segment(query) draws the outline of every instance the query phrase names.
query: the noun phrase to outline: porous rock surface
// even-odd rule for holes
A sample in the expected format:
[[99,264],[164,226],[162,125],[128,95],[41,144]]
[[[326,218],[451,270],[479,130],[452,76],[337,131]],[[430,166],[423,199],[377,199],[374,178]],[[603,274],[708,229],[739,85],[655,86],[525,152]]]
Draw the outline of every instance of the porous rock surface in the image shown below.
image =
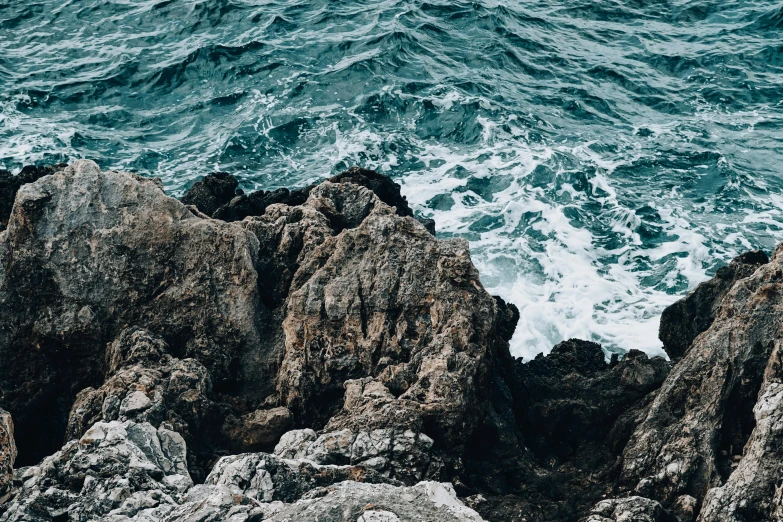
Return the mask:
[[0,521],[350,521],[690,522],[783,520],[781,496],[783,401],[780,342],[783,253],[779,248],[769,261],[761,251],[742,255],[663,314],[660,335],[672,362],[633,350],[609,359],[598,344],[572,339],[528,363],[513,359],[508,344],[520,315],[514,306],[486,294],[463,240],[438,241],[430,224],[415,219],[397,184],[378,173],[356,168],[310,187],[244,194],[231,174],[215,173],[194,184],[181,202],[164,194],[159,181],[121,172],[102,172],[93,162],[79,160],[68,166],[26,168],[17,176],[0,171],[0,185],[9,187],[0,203],[0,408],[0,462]]

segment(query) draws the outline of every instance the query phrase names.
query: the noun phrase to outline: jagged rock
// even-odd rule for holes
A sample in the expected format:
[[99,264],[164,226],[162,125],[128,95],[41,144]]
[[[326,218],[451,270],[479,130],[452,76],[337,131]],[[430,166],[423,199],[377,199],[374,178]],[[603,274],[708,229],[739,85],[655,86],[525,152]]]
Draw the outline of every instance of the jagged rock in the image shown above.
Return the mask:
[[640,494],[660,501],[667,508],[683,495],[705,500],[700,520],[773,520],[776,507],[774,476],[779,477],[780,451],[777,389],[779,360],[777,353],[783,310],[783,248],[778,246],[770,263],[755,269],[749,277],[737,280],[724,297],[711,326],[696,338],[681,360],[676,364],[654,399],[644,421],[637,426],[624,452],[622,482]]
[[[232,199],[216,211],[204,213],[226,221],[239,221],[249,216],[262,216],[270,205],[281,204],[292,207],[302,205],[308,198],[311,191],[321,183],[317,183],[300,189],[291,190],[283,188],[272,191],[259,190],[248,195],[242,194]],[[367,188],[371,191],[384,203],[395,208],[398,215],[403,216],[413,216],[413,212],[409,206],[405,197],[400,194],[400,186],[388,177],[374,171],[353,167],[348,170],[327,180],[329,183],[340,184],[349,183]],[[189,193],[182,199],[188,198],[188,202],[190,198]],[[432,226],[434,234],[434,221]]]
[[[368,190],[352,185],[342,186],[326,182],[313,189],[304,205],[327,215],[334,209],[352,209],[341,213],[342,230],[299,259],[299,267],[290,285],[284,322],[285,348],[277,385],[281,399],[300,421],[323,422],[340,411],[341,418],[330,421],[330,430],[400,426],[420,433],[426,418],[434,434],[450,444],[464,440],[464,434],[474,429],[483,413],[483,399],[476,395],[476,385],[485,379],[494,344],[495,303],[481,286],[477,272],[470,261],[467,243],[461,240],[437,241],[416,220],[397,216]],[[382,398],[370,397],[339,411],[346,380],[371,376],[390,391]]]
[[591,510],[591,514],[585,520],[585,522],[673,522],[669,515],[658,502],[646,498],[634,496],[624,498],[604,500],[600,502]]
[[540,355],[528,363],[508,363],[515,372],[502,381],[511,383],[508,390],[497,389],[491,404],[496,408],[509,399],[503,399],[508,393],[514,397],[509,411],[497,410],[499,429],[488,426],[478,430],[472,446],[473,450],[465,462],[466,495],[481,491],[486,499],[474,507],[486,519],[533,522],[572,521],[581,518],[597,500],[613,492],[613,484],[624,445],[649,405],[648,394],[661,385],[669,370],[669,363],[660,357],[650,359],[643,353],[632,350],[621,360],[607,361],[599,344],[572,339],[556,346],[548,356]]
[[316,520],[324,522],[346,522],[355,520],[376,521],[427,522],[481,522],[482,518],[473,510],[467,507],[457,499],[452,485],[433,482],[422,482],[410,487],[396,487],[386,484],[371,484],[346,481],[321,490],[310,498],[300,500],[293,504],[280,507],[277,511],[268,518],[269,522],[280,522],[298,520]]
[[125,329],[107,349],[107,356],[109,377],[98,389],[87,388],[78,394],[70,412],[65,436],[66,440],[78,439],[93,424],[100,421],[125,421],[148,422],[157,427],[164,423],[184,436],[191,450],[190,471],[195,478],[202,479],[208,471],[204,466],[213,459],[215,448],[221,446],[219,423],[231,410],[229,406],[213,400],[211,382],[206,368],[194,359],[181,360],[171,356],[167,343],[146,330],[134,327]]
[[663,344],[664,349],[671,359],[678,359],[682,357],[697,335],[708,329],[715,317],[726,294],[737,281],[751,275],[759,267],[769,262],[767,255],[761,251],[757,250],[742,254],[731,261],[728,266],[721,267],[713,278],[700,284],[686,296],[664,310],[661,316],[659,331],[659,337]]
[[232,445],[241,452],[256,451],[274,447],[290,426],[293,419],[291,411],[284,407],[279,407],[266,410],[258,410],[244,415],[238,419],[232,416],[224,423],[223,431],[233,443]]
[[733,470],[723,485],[707,491],[698,520],[702,522],[748,522],[760,520],[783,521],[783,489],[780,484],[783,472],[783,380],[781,341],[777,339],[765,371],[763,383],[753,410],[755,426],[738,462],[732,464]]
[[44,176],[49,175],[65,168],[66,164],[59,164],[51,166],[27,166],[22,169],[19,174],[15,176],[9,171],[0,169],[0,232],[6,228],[17,192],[22,185],[34,182]]
[[187,205],[194,205],[199,211],[208,216],[212,216],[219,208],[228,203],[235,197],[238,186],[238,181],[231,174],[224,172],[215,172],[206,176],[192,185],[181,199],[182,202]]
[[347,480],[372,483],[390,483],[394,485],[402,485],[397,481],[391,480],[372,470],[363,466],[343,465],[321,465],[305,459],[290,460],[263,453],[248,453],[220,458],[205,481],[206,485],[224,486],[260,502],[270,502],[276,500],[287,502],[294,502],[313,490]]
[[38,465],[17,470],[14,479],[17,487],[12,498],[4,505],[0,506],[0,522],[49,522],[53,520],[69,520],[77,522],[92,520],[115,520],[134,516],[142,510],[165,507],[173,508],[183,501],[186,493],[193,485],[186,466],[186,449],[184,440],[175,432],[165,429],[156,429],[147,423],[113,421],[108,423],[97,423],[78,440],[69,442],[59,451],[44,460]]
[[[157,182],[126,173],[102,173],[92,161],[76,161],[67,168],[21,188],[0,247],[3,268],[0,277],[0,367],[0,404],[14,415],[22,464],[29,464],[60,447],[68,413],[76,393],[88,387],[98,388],[106,376],[106,347],[128,325],[141,325],[165,340],[176,357],[197,359],[209,371],[211,380],[218,389],[245,387],[263,398],[272,392],[277,355],[267,341],[261,340],[258,330],[260,316],[255,259],[259,244],[255,235],[237,226],[199,217],[178,201],[165,195]],[[253,359],[242,359],[249,352]]]
[[[517,370],[524,394],[522,410],[523,422],[526,443],[541,460],[558,462],[577,458],[586,466],[594,467],[606,449],[600,445],[608,439],[613,423],[634,404],[659,387],[669,373],[670,365],[661,357],[648,358],[643,352],[631,350],[618,362],[607,363],[602,348],[596,343],[572,339],[558,344],[547,357],[540,355],[526,364],[518,363]],[[609,440],[617,447],[626,441]]]
[[285,459],[300,459],[305,457],[308,449],[313,442],[318,438],[316,433],[311,429],[303,429],[301,430],[292,430],[282,435],[274,450],[274,454]]
[[0,504],[10,488],[13,476],[14,462],[16,458],[16,447],[14,439],[14,425],[10,414],[4,410],[0,409]]

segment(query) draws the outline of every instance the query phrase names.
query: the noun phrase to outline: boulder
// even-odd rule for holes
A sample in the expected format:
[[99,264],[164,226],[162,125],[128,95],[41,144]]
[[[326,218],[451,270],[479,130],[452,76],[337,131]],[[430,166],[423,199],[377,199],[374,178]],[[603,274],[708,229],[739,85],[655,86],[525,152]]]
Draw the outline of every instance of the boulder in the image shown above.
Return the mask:
[[475,511],[467,507],[459,500],[450,484],[424,481],[410,487],[397,487],[386,484],[371,484],[346,481],[318,491],[309,497],[279,508],[266,517],[258,519],[279,522],[295,520],[316,520],[326,522],[346,522],[356,520],[371,522],[479,522],[483,520]]
[[659,503],[653,500],[637,496],[615,499],[610,499],[604,500],[598,503],[592,508],[591,513],[583,522],[675,522]]
[[178,433],[163,428],[157,429],[147,423],[113,421],[96,423],[78,440],[72,441],[37,465],[20,469],[15,472],[15,481],[18,485],[13,497],[0,509],[0,522],[49,522],[53,520],[119,520],[134,516],[146,510],[170,511],[185,499],[186,494],[193,484],[186,465],[186,444]]
[[241,452],[254,451],[273,448],[291,425],[293,418],[292,413],[286,407],[279,407],[266,410],[257,410],[237,418],[233,416],[227,419],[223,427],[223,432],[232,442],[232,446]]
[[211,381],[207,369],[195,359],[181,360],[170,355],[167,343],[148,331],[137,327],[126,328],[107,349],[108,376],[100,387],[83,389],[77,396],[69,414],[65,437],[66,441],[79,439],[95,422],[126,421],[147,422],[156,427],[166,426],[182,435],[191,449],[189,466],[192,477],[202,481],[215,457],[228,444],[219,429],[221,421],[233,411],[230,405],[218,402],[213,397]]

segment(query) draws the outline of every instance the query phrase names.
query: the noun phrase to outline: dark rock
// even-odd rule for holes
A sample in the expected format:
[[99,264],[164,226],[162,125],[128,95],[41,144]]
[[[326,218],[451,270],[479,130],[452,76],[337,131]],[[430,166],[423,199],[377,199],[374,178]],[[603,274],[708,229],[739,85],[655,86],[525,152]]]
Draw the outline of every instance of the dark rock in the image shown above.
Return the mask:
[[728,265],[719,269],[713,278],[700,284],[689,294],[664,310],[661,317],[659,335],[665,350],[671,359],[678,359],[683,356],[695,338],[710,327],[725,295],[738,280],[748,277],[759,267],[769,262],[767,255],[760,250],[745,253],[732,260]]
[[25,184],[34,182],[44,176],[49,175],[65,168],[66,164],[59,164],[51,166],[25,166],[17,176],[6,170],[0,170],[0,232],[6,228],[8,221],[16,195],[20,187]]
[[229,438],[232,449],[239,452],[258,451],[264,449],[272,449],[292,424],[293,416],[287,408],[280,407],[267,410],[259,410],[246,414],[239,418],[229,417],[223,427],[223,433]]
[[[247,195],[242,194],[232,199],[214,213],[204,212],[224,221],[238,221],[250,216],[262,216],[266,211],[267,207],[273,204],[284,204],[292,207],[302,205],[307,199],[311,191],[321,183],[317,183],[303,188],[292,190],[282,188],[272,191],[259,190]],[[405,217],[414,215],[405,198],[400,192],[400,186],[388,177],[377,172],[357,167],[353,167],[344,172],[326,180],[332,183],[339,184],[349,183],[370,189],[383,203],[396,208],[397,215]],[[332,227],[340,231],[340,222],[334,222]],[[434,221],[431,227],[434,235]],[[427,221],[424,227],[430,227]],[[340,217],[338,212],[334,217]]]
[[541,461],[548,462],[579,461],[581,466],[594,469],[605,459],[606,449],[601,447],[618,417],[650,392],[661,386],[669,371],[669,365],[662,357],[649,358],[642,352],[630,350],[621,361],[613,365],[607,364],[602,348],[595,343],[573,339],[556,345],[548,356],[540,356],[526,364],[518,364],[517,371],[524,390],[522,421],[526,444]]
[[228,203],[234,198],[238,186],[238,182],[232,175],[225,172],[216,172],[206,176],[192,185],[181,199],[184,204],[196,206],[200,212],[208,216],[213,215],[217,209]]

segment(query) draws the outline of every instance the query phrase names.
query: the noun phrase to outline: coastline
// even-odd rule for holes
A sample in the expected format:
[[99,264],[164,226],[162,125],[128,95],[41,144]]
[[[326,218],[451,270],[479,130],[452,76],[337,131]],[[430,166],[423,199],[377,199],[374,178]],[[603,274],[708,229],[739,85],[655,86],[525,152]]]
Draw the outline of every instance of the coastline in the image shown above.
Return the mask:
[[0,520],[179,520],[210,516],[228,520],[403,520],[648,521],[657,522],[774,520],[783,508],[776,488],[781,466],[778,425],[783,414],[779,345],[782,252],[744,254],[663,313],[660,335],[671,362],[635,350],[607,363],[599,344],[574,339],[558,344],[549,355],[524,363],[511,357],[508,344],[520,315],[515,307],[484,291],[464,240],[436,240],[432,220],[417,221],[395,182],[370,170],[354,169],[304,189],[237,194],[237,181],[229,174],[211,174],[194,185],[180,201],[166,196],[158,182],[127,173],[103,172],[92,162],[80,161],[1,178],[16,191],[0,236],[0,406],[11,413],[0,425]]

